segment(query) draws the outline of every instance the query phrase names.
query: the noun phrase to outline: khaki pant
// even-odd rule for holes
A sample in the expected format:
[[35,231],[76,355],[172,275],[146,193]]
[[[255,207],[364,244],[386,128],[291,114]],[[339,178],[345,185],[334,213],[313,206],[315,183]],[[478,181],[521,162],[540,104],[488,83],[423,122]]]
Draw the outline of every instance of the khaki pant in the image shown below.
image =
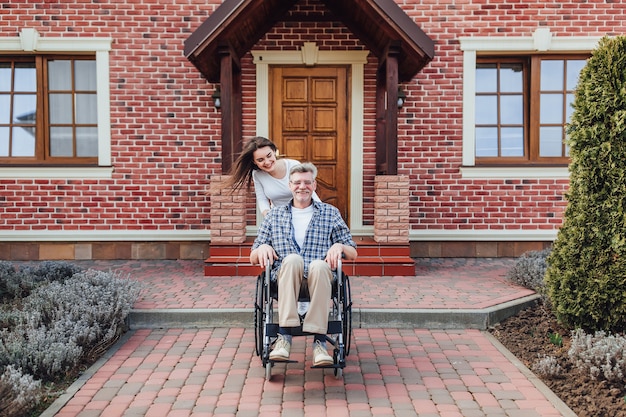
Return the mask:
[[[304,281],[308,286],[310,297],[310,304],[309,309],[304,319],[302,329],[305,332],[317,334],[326,334],[328,325],[329,302],[331,296],[333,275],[329,265],[324,260],[315,260],[310,263],[308,277]],[[296,254],[291,254],[284,258],[278,276],[278,311],[280,327],[299,327],[300,321],[297,310],[297,302],[303,280],[304,268],[304,262],[301,256]]]

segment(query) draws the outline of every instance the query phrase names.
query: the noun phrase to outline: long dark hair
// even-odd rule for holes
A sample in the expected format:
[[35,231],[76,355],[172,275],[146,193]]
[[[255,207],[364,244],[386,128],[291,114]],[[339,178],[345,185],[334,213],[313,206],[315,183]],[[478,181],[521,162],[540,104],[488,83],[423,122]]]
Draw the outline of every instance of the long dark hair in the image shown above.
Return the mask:
[[254,162],[254,152],[259,149],[265,147],[270,147],[276,154],[277,150],[276,145],[270,140],[261,136],[255,136],[248,141],[244,146],[242,151],[238,158],[234,162],[229,174],[230,178],[226,181],[225,185],[231,187],[235,190],[245,187],[249,189],[252,183],[252,177],[253,171],[259,169]]

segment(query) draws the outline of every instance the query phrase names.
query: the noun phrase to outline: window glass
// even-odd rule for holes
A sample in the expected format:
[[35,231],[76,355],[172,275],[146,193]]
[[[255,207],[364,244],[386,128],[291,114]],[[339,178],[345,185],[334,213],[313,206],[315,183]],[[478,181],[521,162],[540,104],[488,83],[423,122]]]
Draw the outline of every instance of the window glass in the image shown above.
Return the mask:
[[4,63],[0,62],[0,92],[10,92],[11,90],[12,72],[10,63]]
[[501,118],[500,122],[503,124],[523,124],[523,117],[524,113],[523,108],[523,95],[509,95],[507,96],[501,96],[501,103],[500,107],[501,111]]
[[15,75],[14,86],[13,91],[18,92],[36,92],[37,87],[36,76],[36,71],[34,63],[15,63]]
[[541,60],[541,72],[540,89],[543,91],[552,91],[556,90],[561,91],[564,87],[564,60]]
[[497,96],[477,96],[475,109],[476,115],[476,124],[497,124],[498,113]]
[[96,91],[97,87],[96,78],[96,65],[95,61],[89,60],[76,60],[75,63],[76,90],[83,91]]
[[562,156],[563,133],[563,129],[560,127],[542,127],[540,130],[540,149],[539,147],[541,157],[558,157]]
[[500,75],[500,92],[523,92],[523,77],[522,68],[523,68],[521,64],[507,64],[501,66]]
[[485,64],[483,65],[479,65],[476,70],[476,92],[497,92],[497,66],[494,64]]
[[76,123],[83,124],[93,124],[97,123],[97,98],[95,94],[76,94]]
[[501,128],[502,143],[502,147],[501,156],[506,157],[520,157],[524,155],[524,145],[523,128]]
[[494,157],[498,156],[498,133],[497,128],[494,127],[490,128],[476,128],[476,156],[481,157]]
[[74,155],[73,146],[73,136],[71,127],[50,127],[50,152],[51,156],[58,157],[70,157]]
[[73,122],[72,117],[73,113],[72,104],[72,94],[49,94],[49,115],[50,123],[55,124],[70,124]]
[[7,127],[0,127],[0,157],[8,157],[9,155],[9,128]]
[[577,85],[580,72],[586,64],[586,60],[569,60],[565,63],[567,63],[566,77],[567,78],[566,85],[566,89],[570,91],[575,89]]
[[48,60],[48,81],[50,90],[55,91],[63,91],[72,90],[72,80],[71,61],[67,60]]
[[18,124],[35,125],[37,97],[35,94],[22,94],[20,95],[15,95],[13,101],[13,109],[14,123]]
[[8,124],[10,120],[11,110],[10,104],[11,102],[11,96],[7,94],[0,94],[0,124]]
[[12,131],[11,152],[10,156],[17,157],[31,157],[35,156],[35,138],[34,134],[35,132],[34,128],[13,127]]
[[544,124],[561,123],[564,121],[563,114],[563,101],[564,99],[563,94],[540,94],[540,123]]
[[76,149],[77,156],[84,157],[93,157],[97,156],[98,149],[97,136],[97,128],[76,128],[77,144],[77,151]]

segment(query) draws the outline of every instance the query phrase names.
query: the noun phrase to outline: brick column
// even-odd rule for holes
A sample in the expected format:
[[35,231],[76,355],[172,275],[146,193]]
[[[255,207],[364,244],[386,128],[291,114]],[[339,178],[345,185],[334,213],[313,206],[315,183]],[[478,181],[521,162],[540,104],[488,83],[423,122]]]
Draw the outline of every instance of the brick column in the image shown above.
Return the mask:
[[210,189],[211,201],[211,214],[210,218],[211,222],[211,244],[239,244],[244,242],[246,238],[246,222],[245,218],[246,210],[246,202],[245,189],[241,189],[233,192],[232,188],[223,188],[223,183],[229,176],[225,176],[215,175],[211,177]]
[[381,243],[409,243],[409,181],[407,176],[400,175],[396,176],[392,175],[375,176],[374,223],[374,241]]

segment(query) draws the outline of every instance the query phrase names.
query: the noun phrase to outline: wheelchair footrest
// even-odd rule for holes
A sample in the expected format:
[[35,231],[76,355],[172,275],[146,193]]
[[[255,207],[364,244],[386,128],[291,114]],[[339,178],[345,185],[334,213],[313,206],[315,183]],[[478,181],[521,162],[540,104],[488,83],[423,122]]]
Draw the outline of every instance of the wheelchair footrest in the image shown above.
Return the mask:
[[[342,322],[338,321],[332,321],[332,320],[328,322],[328,327],[327,334],[338,334],[342,332]],[[278,323],[266,323],[266,334],[271,337],[277,337],[279,329]],[[303,336],[312,335],[312,333],[302,331],[302,326],[301,326],[291,328],[292,336]]]
[[283,364],[294,363],[298,363],[298,361],[294,360],[285,360],[287,361],[279,360],[274,360],[268,359],[268,360],[272,365],[277,364]]
[[345,363],[335,363],[337,364],[322,365],[318,365],[318,366],[313,365],[312,364],[311,369],[315,369],[334,368],[343,368],[345,367]]

